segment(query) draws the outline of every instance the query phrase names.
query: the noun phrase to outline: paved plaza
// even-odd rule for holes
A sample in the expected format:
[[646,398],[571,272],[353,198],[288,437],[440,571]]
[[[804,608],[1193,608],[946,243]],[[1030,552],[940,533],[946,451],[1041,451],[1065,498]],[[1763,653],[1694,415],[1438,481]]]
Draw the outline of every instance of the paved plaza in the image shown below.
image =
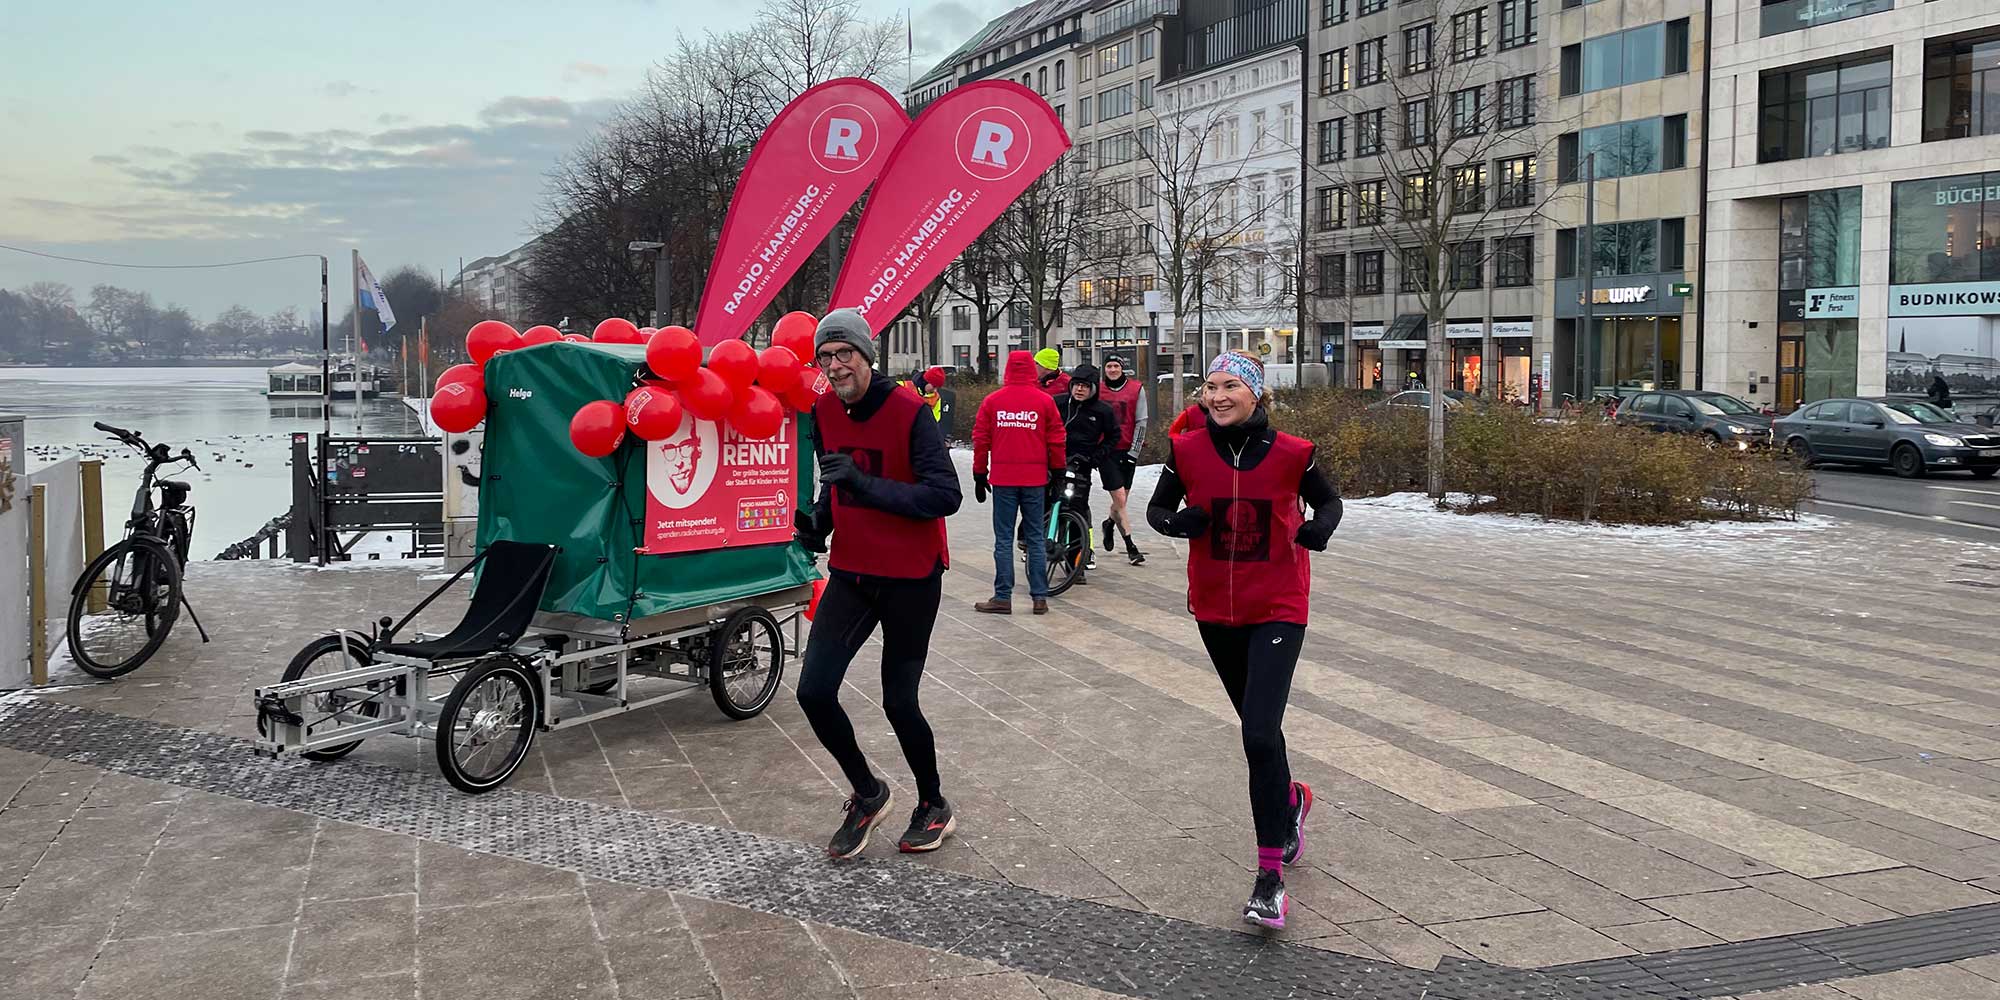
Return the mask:
[[[1183,607],[1183,561],[1173,542],[1142,531],[1145,567],[1111,558],[1044,617],[975,615],[969,605],[990,595],[990,510],[969,501],[951,523],[954,556],[923,694],[960,830],[937,854],[902,858],[880,837],[860,863],[830,863],[820,851],[846,791],[788,694],[758,719],[732,724],[702,695],[544,738],[507,790],[474,798],[449,788],[422,741],[381,737],[334,765],[254,758],[250,696],[313,634],[408,610],[435,582],[435,566],[318,570],[279,563],[195,564],[188,589],[215,642],[178,628],[162,655],[128,678],[8,701],[0,719],[0,996],[30,998],[652,998],[1535,997],[1769,997],[1781,1000],[1992,1000],[2000,995],[2000,644],[1993,617],[2000,548],[1869,525],[1836,523],[1620,532],[1444,516],[1396,503],[1357,504],[1314,569],[1313,617],[1286,724],[1294,772],[1317,790],[1304,866],[1290,873],[1291,929],[1271,937],[1239,923],[1254,864],[1242,755],[1231,710]],[[907,809],[914,798],[892,734],[871,701],[871,648],[843,693],[865,745]],[[446,627],[457,609],[435,608],[424,623]]]

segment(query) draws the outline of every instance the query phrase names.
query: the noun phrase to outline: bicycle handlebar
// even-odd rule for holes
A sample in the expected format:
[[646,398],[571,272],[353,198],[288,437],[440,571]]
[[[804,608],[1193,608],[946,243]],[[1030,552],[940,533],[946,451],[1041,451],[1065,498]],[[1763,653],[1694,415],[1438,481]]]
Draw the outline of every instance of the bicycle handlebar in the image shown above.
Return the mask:
[[120,439],[129,441],[140,437],[136,432],[121,428],[99,421],[92,424],[96,429],[111,434]]

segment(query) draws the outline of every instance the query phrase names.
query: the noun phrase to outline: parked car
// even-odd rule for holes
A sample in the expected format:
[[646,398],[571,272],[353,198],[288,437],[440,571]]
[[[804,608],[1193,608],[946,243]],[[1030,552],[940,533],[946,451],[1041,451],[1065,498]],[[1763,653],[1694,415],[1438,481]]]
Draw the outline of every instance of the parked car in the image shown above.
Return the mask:
[[1774,441],[1809,463],[1847,463],[1886,465],[1901,477],[1918,477],[1930,471],[1965,469],[1977,478],[1990,478],[2000,471],[2000,432],[1957,420],[1925,401],[1846,398],[1817,401],[1773,422]]
[[1623,425],[1644,427],[1661,432],[1699,435],[1708,445],[1743,450],[1767,444],[1771,437],[1771,419],[1750,404],[1727,394],[1686,390],[1663,390],[1637,393],[1627,398],[1614,414],[1616,422]]
[[[1428,411],[1431,404],[1431,393],[1427,390],[1406,390],[1369,404],[1370,408],[1404,408]],[[1447,391],[1444,398],[1444,404],[1447,412],[1459,410],[1465,406],[1464,394]]]

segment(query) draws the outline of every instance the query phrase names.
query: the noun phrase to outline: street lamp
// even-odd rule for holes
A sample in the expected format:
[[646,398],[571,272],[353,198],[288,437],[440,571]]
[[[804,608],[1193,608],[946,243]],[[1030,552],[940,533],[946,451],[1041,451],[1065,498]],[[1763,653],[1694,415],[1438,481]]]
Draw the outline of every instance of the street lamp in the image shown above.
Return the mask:
[[651,322],[647,325],[657,327],[669,314],[669,296],[671,269],[670,258],[664,251],[666,244],[660,241],[635,241],[628,243],[628,251],[635,253],[649,253],[653,254],[654,276],[654,307]]

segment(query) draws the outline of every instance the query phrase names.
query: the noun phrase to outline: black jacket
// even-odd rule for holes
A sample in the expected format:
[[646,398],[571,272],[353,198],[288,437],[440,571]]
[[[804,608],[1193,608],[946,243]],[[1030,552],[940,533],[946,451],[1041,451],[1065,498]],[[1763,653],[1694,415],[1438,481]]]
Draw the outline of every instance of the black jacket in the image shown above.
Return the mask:
[[[938,423],[925,405],[918,418],[910,422],[910,460],[917,482],[909,483],[877,476],[865,476],[845,486],[844,500],[913,519],[926,520],[948,517],[961,507],[962,494],[955,467]],[[850,418],[863,422],[874,416],[898,385],[878,372],[860,400],[845,407]],[[833,528],[830,486],[821,482],[811,514],[812,532],[823,539]],[[812,441],[815,462],[823,452],[820,437],[814,433]]]
[[1121,433],[1120,421],[1110,406],[1097,396],[1081,402],[1067,394],[1056,400],[1058,412],[1065,425],[1067,456],[1073,461],[1080,458],[1094,468],[1107,464],[1116,450]]

